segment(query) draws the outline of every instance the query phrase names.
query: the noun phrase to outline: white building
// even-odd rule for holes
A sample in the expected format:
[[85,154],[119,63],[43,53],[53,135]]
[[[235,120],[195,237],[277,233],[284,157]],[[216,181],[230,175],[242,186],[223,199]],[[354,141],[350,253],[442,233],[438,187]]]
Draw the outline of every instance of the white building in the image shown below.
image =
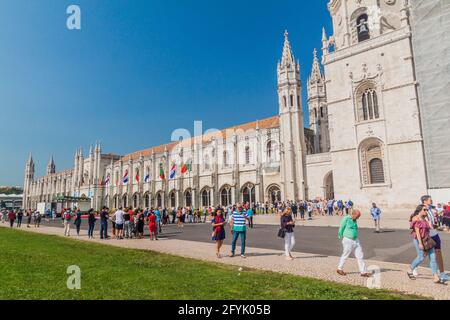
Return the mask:
[[[102,154],[100,144],[90,149],[88,158],[83,156],[81,149],[76,151],[73,170],[57,173],[52,159],[48,165],[46,177],[34,179],[34,160],[30,157],[25,170],[24,206],[35,208],[38,202],[51,202],[56,197],[90,198],[94,208],[128,206],[136,207],[165,206],[169,207],[188,206],[199,207],[221,204],[225,205],[239,201],[260,202],[290,199],[352,199],[358,206],[365,208],[376,202],[385,209],[413,208],[428,188],[413,53],[411,42],[412,34],[409,18],[409,1],[367,0],[332,0],[329,4],[334,32],[329,38],[323,30],[322,63],[314,51],[312,72],[307,83],[308,104],[310,115],[310,129],[303,128],[302,89],[299,64],[295,59],[286,33],[282,57],[278,65],[278,115],[271,118],[241,125],[220,132],[143,150],[124,156]],[[184,163],[192,163],[191,169],[183,174],[180,169]],[[171,178],[171,168],[177,169]]]

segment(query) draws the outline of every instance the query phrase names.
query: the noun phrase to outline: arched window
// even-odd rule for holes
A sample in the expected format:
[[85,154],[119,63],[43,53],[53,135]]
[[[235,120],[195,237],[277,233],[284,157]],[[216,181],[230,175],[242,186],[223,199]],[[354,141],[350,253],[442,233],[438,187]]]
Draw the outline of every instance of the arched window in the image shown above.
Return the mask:
[[202,193],[202,205],[203,207],[207,207],[211,206],[210,195],[210,190],[208,189],[204,189]]
[[368,88],[359,94],[359,121],[365,121],[372,120],[380,118],[378,99],[376,91],[372,88]]
[[190,191],[187,191],[185,194],[185,204],[187,207],[191,207],[192,205],[192,195]]
[[146,193],[144,197],[144,206],[147,208],[151,207],[150,206],[150,197],[149,193]]
[[221,205],[223,206],[227,206],[231,205],[232,201],[231,196],[231,188],[229,187],[224,187],[221,192]]
[[287,100],[286,96],[283,96],[283,107],[287,107]]
[[176,208],[176,195],[175,191],[174,191],[170,193],[170,204],[172,208]]
[[114,197],[114,207],[116,210],[119,206],[119,197],[120,196],[116,195]]
[[280,202],[281,202],[281,191],[279,186],[275,185],[272,186],[268,188],[268,200],[273,204]]
[[292,95],[290,95],[290,106],[293,107],[294,105],[294,96]]
[[210,169],[210,160],[208,155],[205,155],[204,160],[204,169],[205,171],[209,171]]
[[358,42],[360,42],[365,41],[370,39],[370,34],[368,20],[368,15],[364,13],[359,16],[356,21],[357,25],[356,24],[358,38]]
[[156,199],[157,201],[157,205],[158,209],[160,207],[162,207],[162,196],[160,191],[157,195]]
[[225,151],[223,153],[223,165],[224,167],[228,167],[228,153],[229,152]]
[[249,184],[245,186],[244,187],[242,193],[243,204],[248,203],[251,205],[255,203],[255,188],[253,185]]
[[128,196],[126,193],[124,196],[123,194],[122,201],[122,206],[125,207],[123,208],[128,207]]
[[139,206],[139,196],[137,193],[133,195],[133,208],[138,208]]
[[278,143],[275,141],[272,140],[267,143],[266,151],[267,149],[267,160],[270,162],[277,161],[278,151]]
[[250,164],[250,159],[251,155],[250,148],[248,145],[245,149],[245,164],[248,165]]
[[369,163],[370,179],[370,183],[373,184],[380,184],[385,183],[385,181],[383,163],[381,159],[375,158],[376,159],[372,159]]
[[377,139],[369,139],[362,143],[360,148],[361,158],[361,166],[363,185],[383,184],[386,183],[386,178],[384,166],[384,157],[383,150],[381,142]]

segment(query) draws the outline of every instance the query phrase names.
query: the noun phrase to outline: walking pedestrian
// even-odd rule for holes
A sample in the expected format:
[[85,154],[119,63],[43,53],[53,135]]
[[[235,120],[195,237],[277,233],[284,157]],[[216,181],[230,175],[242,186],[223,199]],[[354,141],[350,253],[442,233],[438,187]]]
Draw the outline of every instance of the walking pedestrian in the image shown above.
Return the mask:
[[295,245],[295,239],[294,235],[295,221],[293,218],[292,213],[292,209],[288,207],[289,208],[286,208],[281,217],[281,220],[280,225],[281,223],[282,236],[284,236],[285,248],[286,259],[291,261],[295,259],[292,255],[292,251]]
[[14,227],[14,223],[16,219],[16,214],[12,209],[8,214],[8,219],[10,223],[10,227],[12,228]]
[[247,211],[247,216],[249,220],[249,226],[252,230],[254,228],[253,221],[254,212],[252,208],[250,206]]
[[148,219],[149,223],[150,241],[158,240],[157,233],[157,225],[156,216],[152,210]]
[[116,211],[113,217],[114,217],[116,230],[116,239],[119,240],[123,240],[124,222],[125,224],[124,216],[124,212],[121,207],[120,209]]
[[23,211],[21,210],[19,210],[17,214],[17,228],[21,228],[22,221],[23,217]]
[[131,216],[130,211],[125,211],[124,214],[124,235],[126,239],[132,238],[131,227],[130,220],[131,222]]
[[89,239],[93,239],[94,237],[94,230],[96,221],[96,217],[95,213],[93,209],[90,209],[88,215],[88,237]]
[[36,211],[34,217],[34,224],[35,228],[40,228],[40,225],[42,217],[41,213],[38,211]]
[[82,214],[80,210],[78,208],[75,213],[75,217],[74,224],[76,228],[77,236],[80,236],[80,232],[82,220]]
[[[64,214],[62,218],[63,222],[64,230],[64,236],[69,237],[70,235],[70,224],[72,217],[71,209],[67,209]],[[36,220],[36,217],[35,218]]]
[[137,228],[137,236],[139,239],[143,239],[144,235],[144,228],[145,220],[144,215],[142,211],[138,210],[137,215],[136,230]]
[[375,226],[375,233],[380,233],[381,231],[380,223],[381,217],[381,209],[377,207],[376,203],[373,203],[372,205],[371,212],[370,210]]
[[100,239],[107,240],[108,238],[108,233],[107,233],[109,217],[109,210],[107,207],[103,207],[103,208],[100,214]]
[[416,276],[414,274],[414,270],[416,270],[420,264],[422,264],[427,256],[429,257],[430,265],[433,275],[433,282],[436,284],[445,284],[445,280],[441,278],[436,258],[436,243],[431,236],[431,228],[427,220],[428,216],[428,207],[424,205],[420,205],[414,214],[418,215],[411,217],[411,226],[413,230],[414,245],[417,252],[417,258],[412,263],[409,272],[406,273],[411,280],[416,280]]
[[34,213],[30,210],[28,210],[27,215],[27,228],[30,228],[32,218],[33,214]]
[[221,257],[220,251],[226,236],[225,230],[225,226],[226,222],[224,217],[223,215],[223,211],[222,209],[218,209],[215,216],[212,221],[213,232],[212,235],[212,240],[216,242],[216,255],[219,260]]
[[230,218],[230,224],[232,231],[233,236],[232,245],[232,251],[230,257],[234,257],[236,249],[236,244],[239,237],[241,238],[241,257],[246,258],[245,254],[246,244],[246,222],[249,220],[243,209],[242,204],[238,203],[236,206],[236,210],[233,213]]
[[366,271],[366,266],[364,260],[364,256],[361,244],[358,238],[358,228],[357,221],[361,216],[361,212],[358,210],[354,210],[351,215],[346,215],[343,219],[340,226],[339,233],[339,237],[342,241],[343,249],[343,253],[340,260],[338,268],[337,273],[342,276],[348,275],[344,271],[344,267],[345,263],[348,258],[353,252],[358,262],[359,269],[361,277],[369,277],[372,275]]
[[425,194],[421,199],[423,205],[425,205],[428,210],[426,219],[430,227],[430,236],[432,240],[436,243],[435,248],[436,259],[440,272],[440,277],[446,281],[450,281],[450,277],[445,273],[445,269],[444,264],[442,252],[442,244],[440,236],[438,230],[438,219],[434,210],[433,205],[433,200],[431,196]]

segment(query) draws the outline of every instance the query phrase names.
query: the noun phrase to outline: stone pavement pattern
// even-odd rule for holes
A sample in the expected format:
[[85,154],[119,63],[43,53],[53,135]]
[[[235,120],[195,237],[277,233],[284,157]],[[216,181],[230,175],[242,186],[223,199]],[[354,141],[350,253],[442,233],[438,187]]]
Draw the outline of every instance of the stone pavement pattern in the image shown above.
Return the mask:
[[[151,251],[175,255],[205,261],[214,262],[241,267],[250,268],[283,273],[352,285],[367,286],[368,281],[373,281],[373,279],[368,280],[360,277],[355,259],[349,259],[346,266],[346,271],[350,274],[346,277],[341,277],[336,274],[336,267],[339,261],[338,257],[316,255],[314,254],[294,253],[295,261],[287,261],[284,257],[282,251],[278,250],[247,248],[248,259],[243,259],[239,257],[233,258],[224,257],[223,259],[217,259],[215,255],[215,244],[170,239],[157,241],[141,240],[113,240],[103,241],[98,239],[90,240],[85,236],[75,237],[70,238],[77,240],[96,243],[118,247]],[[430,269],[420,268],[421,276],[415,281],[409,280],[406,274],[408,265],[366,260],[368,267],[377,266],[380,270],[380,288],[424,296],[440,300],[450,300],[450,290],[449,286],[436,285],[432,283],[432,277]],[[44,226],[38,229],[34,228],[29,229],[23,228],[21,229],[36,233],[63,236],[61,228]],[[223,253],[230,253],[230,246],[223,246]],[[0,224],[0,228],[8,226]]]

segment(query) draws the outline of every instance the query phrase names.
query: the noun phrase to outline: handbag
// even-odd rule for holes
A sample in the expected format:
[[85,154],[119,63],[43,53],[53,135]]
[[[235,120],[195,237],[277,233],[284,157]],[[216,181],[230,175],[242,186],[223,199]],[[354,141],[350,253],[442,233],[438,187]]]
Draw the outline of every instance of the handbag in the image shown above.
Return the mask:
[[286,229],[282,227],[282,229],[281,227],[278,233],[278,237],[280,238],[283,238],[284,239],[286,235]]
[[436,242],[429,236],[421,242],[423,242],[424,251],[429,251],[436,247]]

